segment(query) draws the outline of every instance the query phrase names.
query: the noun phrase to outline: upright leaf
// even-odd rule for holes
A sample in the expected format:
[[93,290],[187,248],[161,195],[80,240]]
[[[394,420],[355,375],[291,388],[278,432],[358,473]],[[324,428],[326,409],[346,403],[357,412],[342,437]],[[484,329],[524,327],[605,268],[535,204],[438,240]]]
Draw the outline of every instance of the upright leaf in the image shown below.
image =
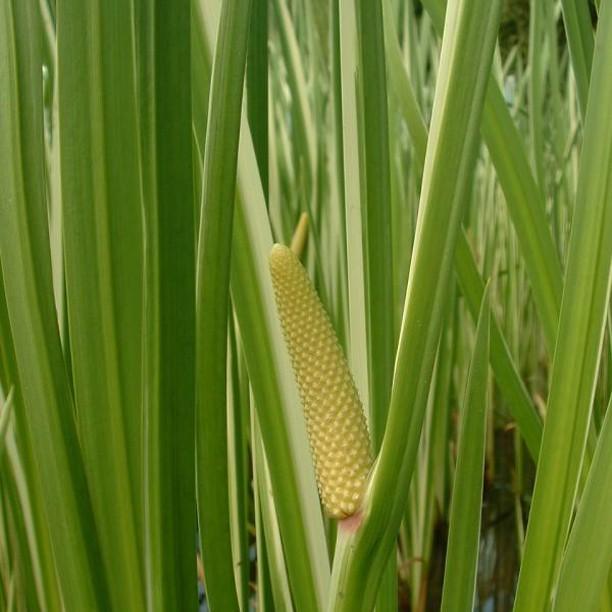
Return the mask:
[[14,389],[11,389],[5,399],[0,404],[0,460],[4,451],[5,441],[5,437],[10,425],[13,406],[13,397]]
[[221,13],[214,57],[204,158],[202,196],[197,265],[197,342],[196,347],[197,369],[197,445],[198,507],[202,555],[205,571],[207,596],[213,611],[239,609],[233,575],[229,515],[227,449],[226,378],[230,263],[238,149],[250,13],[250,3],[224,0]]
[[469,611],[473,610],[478,564],[484,469],[486,429],[489,341],[489,310],[487,293],[485,289],[477,324],[476,337],[461,414],[457,461],[450,508],[449,531],[442,599],[441,611]]
[[47,215],[44,187],[41,64],[39,19],[33,3],[1,2],[0,10],[0,131],[4,136],[0,141],[0,250],[8,314],[12,332],[19,378],[23,386],[23,400],[40,480],[64,604],[69,608],[83,610],[109,607],[105,572],[101,562],[96,531],[74,419],[74,407],[63,357],[53,300]]
[[131,12],[125,10],[125,2],[89,2],[61,0],[57,4],[58,81],[64,253],[71,358],[76,407],[85,465],[114,607],[128,606],[138,609],[144,606],[144,577],[141,571],[142,517],[140,510],[142,479],[142,419],[141,378],[143,245],[135,68],[126,58],[132,53],[134,43]]
[[387,427],[366,500],[363,524],[355,534],[341,534],[333,571],[330,607],[339,610],[369,610],[372,606],[380,577],[397,534],[404,510],[418,445],[432,370],[440,333],[450,271],[463,208],[467,198],[477,149],[480,118],[493,52],[501,3],[478,0],[457,0],[449,4],[422,186],[416,235],[407,290]]
[[612,105],[612,81],[609,77],[609,67],[612,60],[612,4],[608,2],[602,6],[596,44],[579,175],[579,181],[569,249],[565,286],[544,431],[515,605],[516,610],[547,609],[557,580],[562,551],[568,532],[583,457],[609,302],[612,258],[612,117],[609,112]]
[[358,103],[361,110],[360,124],[363,130],[360,150],[360,182],[364,227],[364,238],[366,302],[371,428],[375,448],[379,449],[385,427],[393,373],[393,355],[395,340],[393,325],[393,272],[391,246],[391,208],[387,84],[383,22],[383,8],[381,0],[356,0],[356,7],[358,34]]
[[587,111],[587,103],[589,92],[589,82],[593,59],[594,47],[594,39],[588,3],[577,0],[561,0],[563,17],[574,77],[577,85],[577,95],[582,116],[584,117]]
[[195,434],[195,235],[192,164],[190,21],[190,0],[136,2],[138,88],[145,226],[145,299],[144,382],[145,467],[146,493],[145,504],[147,577],[147,607],[152,610],[190,610],[195,604],[196,595]]
[[[546,219],[544,200],[529,166],[520,132],[511,117],[503,96],[495,80],[492,76],[488,85],[482,117],[482,135],[491,156],[522,251],[548,349],[552,353],[555,345],[562,290],[562,274],[559,260]],[[437,31],[441,34],[444,16],[444,0],[424,0],[423,4],[428,12]]]
[[588,476],[561,565],[559,584],[554,603],[554,612],[569,612],[580,609],[588,610],[597,608],[597,604],[606,584],[606,579],[612,565],[612,522],[609,518],[612,514],[612,463],[612,401],[608,406]]
[[[315,611],[322,606],[329,582],[329,565],[322,519],[303,418],[296,408],[299,400],[275,308],[273,291],[267,261],[272,242],[272,235],[256,159],[246,119],[243,112],[238,163],[238,204],[235,215],[231,262],[231,293],[264,447],[270,473],[269,478],[275,501],[275,507],[291,592],[296,607]],[[204,35],[207,49],[211,56],[218,17],[218,2],[206,2],[202,7],[203,28],[197,30]]]

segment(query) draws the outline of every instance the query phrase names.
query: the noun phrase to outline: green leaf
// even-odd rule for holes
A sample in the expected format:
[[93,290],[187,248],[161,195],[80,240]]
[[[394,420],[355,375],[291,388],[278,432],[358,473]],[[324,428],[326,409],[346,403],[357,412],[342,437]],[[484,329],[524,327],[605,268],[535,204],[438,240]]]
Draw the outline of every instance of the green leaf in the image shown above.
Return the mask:
[[192,163],[190,20],[190,2],[186,0],[170,3],[141,1],[135,5],[141,159],[145,228],[145,333],[144,352],[145,500],[145,546],[147,581],[147,607],[154,610],[190,610],[197,595],[195,551],[196,544],[195,455],[195,239]]
[[228,447],[228,466],[229,502],[231,545],[233,561],[233,568],[240,609],[248,611],[251,567],[249,556],[249,515],[248,497],[250,490],[249,461],[247,443],[249,427],[249,386],[239,348],[235,326],[232,322],[229,327],[227,381]]
[[[256,483],[255,499],[258,505],[256,512],[258,516],[258,571],[262,562],[269,570],[272,595],[276,609],[283,610],[292,610],[291,595],[284,556],[274,499],[271,488],[269,468],[265,456],[260,430],[254,412],[253,414],[252,438],[253,444],[253,458]],[[265,547],[261,547],[260,538],[265,543]],[[265,559],[261,558],[260,553],[265,553]]]
[[543,101],[544,87],[546,83],[545,62],[546,54],[542,52],[546,44],[544,33],[546,14],[552,7],[553,3],[548,0],[541,2],[530,3],[529,27],[529,55],[528,59],[529,71],[528,93],[529,113],[529,123],[532,157],[535,176],[541,191],[545,187],[544,164],[544,127],[542,117],[544,108]]
[[14,425],[19,442],[19,453],[27,481],[28,495],[34,527],[36,543],[36,554],[42,576],[42,588],[45,594],[46,604],[49,610],[59,610],[61,606],[61,599],[50,537],[49,529],[38,471],[35,464],[32,442],[23,401],[21,397],[17,363],[7,307],[2,270],[0,265],[0,386],[4,390],[9,389],[14,415]]
[[141,609],[144,605],[144,583],[140,560],[142,539],[141,527],[142,447],[141,350],[142,342],[142,205],[140,185],[136,87],[134,65],[124,59],[132,52],[134,43],[132,21],[123,1],[86,3],[70,0],[58,2],[58,80],[64,255],[72,372],[81,444],[113,605]]
[[[278,319],[268,266],[268,255],[272,245],[272,237],[256,159],[245,117],[243,115],[238,163],[238,205],[235,212],[231,265],[231,293],[250,382],[252,387],[266,455],[292,595],[296,606],[314,610],[321,608],[329,583],[329,566],[320,507],[302,413],[298,408],[299,399]],[[208,52],[212,54],[212,46],[217,18],[217,4],[212,2],[203,7],[204,27],[201,31],[206,35]]]
[[[513,122],[498,85],[492,76],[488,86],[482,118],[482,135],[491,156],[522,251],[548,348],[552,354],[555,345],[562,290],[562,274],[559,260],[547,222],[543,198],[531,171],[520,134]],[[424,0],[423,4],[430,15],[437,31],[441,34],[444,15],[444,0]]]
[[[492,316],[490,333],[491,337],[490,353],[492,366],[498,385],[508,404],[510,412],[516,420],[521,434],[533,459],[537,461],[542,435],[542,423],[528,392],[512,359],[509,348],[496,320]],[[465,234],[462,232],[459,237],[455,257],[455,267],[458,280],[470,311],[474,319],[478,316],[479,302],[484,294],[485,288],[475,263]]]
[[268,0],[253,0],[249,27],[246,84],[248,118],[263,188],[266,201],[268,201]]
[[27,489],[22,468],[20,464],[14,430],[7,435],[6,456],[0,456],[0,471],[2,475],[3,502],[7,516],[8,537],[11,551],[7,551],[6,557],[12,556],[12,572],[15,577],[15,599],[17,603],[16,608],[35,609],[46,608],[45,592],[43,591],[40,570],[32,525],[32,517],[28,501]]
[[336,199],[337,227],[339,261],[338,292],[343,304],[343,328],[339,331],[344,341],[342,345],[346,351],[349,323],[348,308],[346,304],[348,300],[347,271],[348,267],[347,256],[347,235],[345,189],[345,167],[343,142],[345,123],[343,119],[341,37],[340,10],[340,0],[331,0],[330,5],[330,93],[332,105],[332,113],[334,129],[330,137],[333,165],[331,190]]
[[[542,424],[518,371],[509,352],[506,341],[494,317],[491,326],[491,360],[495,375],[501,390],[505,397],[533,458],[537,457],[541,438]],[[395,86],[405,120],[414,144],[416,161],[421,168],[424,163],[425,147],[428,137],[427,129],[421,116],[409,81],[399,55],[399,49],[393,50],[398,44],[390,41],[386,44],[392,50],[388,53],[393,57],[391,82]],[[477,319],[479,308],[484,290],[484,286],[470,250],[466,237],[463,232],[459,236],[455,256],[455,271],[473,318]],[[388,36],[392,35],[391,24],[387,22]]]
[[612,562],[612,522],[610,518],[612,511],[612,425],[612,400],[608,406],[584,490],[581,498],[562,562],[557,591],[554,602],[554,612],[569,612],[580,609],[595,610],[605,586]]
[[485,288],[478,318],[475,342],[462,409],[459,431],[458,454],[450,508],[449,531],[441,608],[442,612],[453,611],[473,611],[478,563],[485,452],[489,350],[489,308],[486,288]]
[[589,83],[594,51],[594,39],[588,3],[577,0],[561,0],[563,19],[569,48],[573,74],[576,81],[578,99],[581,113],[584,119],[586,114],[589,91]]
[[13,396],[14,390],[12,387],[2,403],[0,410],[0,460],[4,451],[5,441],[5,437],[10,425],[13,406]]
[[230,263],[239,135],[251,4],[225,0],[222,6],[214,57],[204,158],[202,195],[197,264],[197,339],[196,343],[197,379],[197,437],[198,509],[202,557],[205,570],[207,598],[213,611],[239,609],[234,580],[230,532],[228,489],[226,391],[226,367]]
[[384,29],[386,56],[389,68],[389,80],[394,93],[398,97],[399,108],[409,130],[415,153],[415,158],[421,173],[423,168],[426,152],[428,133],[411,83],[405,67],[401,49],[397,39],[390,0],[384,0]]
[[295,149],[303,155],[308,204],[312,207],[313,190],[317,165],[317,150],[316,146],[314,120],[309,104],[306,77],[295,32],[286,0],[273,0],[271,4],[278,24],[279,42],[282,48],[287,66],[286,78],[291,92],[295,99],[296,110],[293,115],[295,119]]
[[358,58],[357,69],[359,74],[358,105],[361,111],[360,124],[362,129],[360,153],[360,176],[362,199],[362,216],[363,222],[368,352],[370,427],[375,449],[379,449],[385,429],[393,372],[393,356],[395,341],[393,325],[393,271],[391,245],[391,206],[387,88],[382,1],[358,0],[356,4],[358,35]]
[[268,266],[268,255],[272,245],[272,238],[266,215],[263,194],[256,171],[256,162],[243,121],[242,139],[245,144],[239,167],[239,204],[236,213],[232,259],[231,290],[249,375],[253,390],[259,425],[266,455],[292,595],[297,609],[317,610],[322,607],[329,580],[328,561],[320,507],[302,413],[277,314]]
[[[74,409],[61,347],[53,299],[44,179],[41,70],[41,59],[39,19],[31,3],[3,2],[0,7],[0,107],[0,131],[6,135],[0,142],[0,259],[2,263],[6,299],[23,399],[46,511],[64,604],[67,608],[83,610],[109,607],[105,573],[99,554],[98,542],[74,419]],[[61,503],[62,513],[56,512]]]
[[371,414],[369,403],[370,399],[368,361],[365,264],[365,248],[363,240],[363,213],[361,204],[365,186],[353,178],[361,175],[359,153],[361,144],[360,137],[360,119],[358,97],[357,60],[358,56],[356,7],[354,2],[340,2],[339,27],[339,37],[340,73],[337,77],[340,82],[335,85],[342,90],[335,95],[341,95],[342,125],[342,156],[344,164],[344,190],[343,197],[345,208],[349,330],[348,359],[360,397],[367,415]]
[[552,353],[555,346],[562,291],[562,269],[547,221],[544,199],[531,172],[520,133],[511,118],[498,85],[491,77],[483,113],[482,134],[492,159],[501,186],[504,193],[509,214],[515,229],[525,263],[548,350]]
[[612,104],[612,81],[609,77],[609,66],[612,59],[612,4],[606,3],[602,7],[596,44],[576,199],[557,345],[555,351],[546,420],[515,604],[515,610],[547,609],[557,580],[560,561],[570,522],[584,450],[601,351],[610,290],[610,269],[612,257],[612,122],[609,111]]
[[449,6],[423,179],[416,236],[407,290],[387,428],[365,502],[363,525],[353,537],[341,535],[333,571],[330,607],[339,610],[371,610],[380,578],[398,531],[404,509],[418,444],[448,289],[452,260],[461,217],[471,180],[479,137],[480,116],[492,58],[501,3],[457,0]]
[[[381,1],[356,0],[358,40],[358,96],[360,135],[360,180],[363,229],[363,246],[365,269],[366,320],[369,393],[369,426],[375,453],[380,449],[386,425],[393,374],[393,361],[395,345],[394,317],[389,314],[393,312],[393,267],[391,229],[391,209],[387,77],[383,20],[383,6]],[[376,607],[380,612],[397,609],[397,575],[395,557],[390,555],[379,592]]]

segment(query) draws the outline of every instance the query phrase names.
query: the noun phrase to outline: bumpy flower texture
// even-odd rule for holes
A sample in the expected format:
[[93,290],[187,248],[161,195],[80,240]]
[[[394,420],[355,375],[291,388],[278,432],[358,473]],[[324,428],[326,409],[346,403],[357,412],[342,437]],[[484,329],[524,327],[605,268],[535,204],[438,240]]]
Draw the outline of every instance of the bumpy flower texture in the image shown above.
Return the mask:
[[305,269],[292,251],[283,245],[276,244],[272,249],[269,260],[271,273],[281,324],[296,378],[303,406],[320,496],[326,512],[331,518],[344,519],[359,510],[372,461],[368,431],[361,403],[346,360],[330,321],[312,284]]

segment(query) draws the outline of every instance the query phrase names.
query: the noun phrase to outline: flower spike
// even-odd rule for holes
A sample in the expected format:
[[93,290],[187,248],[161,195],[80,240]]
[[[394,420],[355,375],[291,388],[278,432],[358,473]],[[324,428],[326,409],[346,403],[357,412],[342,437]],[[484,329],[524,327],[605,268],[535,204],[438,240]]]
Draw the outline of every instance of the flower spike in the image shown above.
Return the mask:
[[292,250],[277,243],[271,250],[269,262],[279,315],[302,401],[320,496],[326,512],[332,518],[343,519],[359,511],[372,461],[369,436],[362,406],[347,362],[327,314],[304,268]]

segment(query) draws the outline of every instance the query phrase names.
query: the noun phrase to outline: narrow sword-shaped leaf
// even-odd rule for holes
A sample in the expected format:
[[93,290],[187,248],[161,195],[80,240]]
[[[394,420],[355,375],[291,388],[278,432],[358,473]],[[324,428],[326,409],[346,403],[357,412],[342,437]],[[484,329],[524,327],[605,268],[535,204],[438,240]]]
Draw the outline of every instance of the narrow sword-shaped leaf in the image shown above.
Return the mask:
[[544,87],[546,79],[543,48],[546,42],[544,31],[546,12],[553,3],[548,0],[530,3],[529,32],[529,55],[528,59],[529,71],[528,94],[529,112],[529,122],[532,158],[535,177],[541,190],[545,187],[543,161],[544,163],[544,137],[542,117],[544,110]]
[[612,81],[609,77],[609,67],[612,60],[612,4],[608,1],[602,7],[596,44],[576,199],[557,345],[554,357],[546,420],[517,591],[515,610],[547,609],[557,581],[560,561],[570,523],[583,456],[601,352],[605,324],[609,302],[612,262],[612,118],[609,111],[612,104]]
[[114,608],[124,606],[138,609],[144,606],[144,577],[141,568],[142,517],[140,511],[142,479],[141,356],[142,332],[142,205],[139,174],[139,151],[135,73],[132,62],[124,61],[133,51],[132,19],[123,2],[93,2],[88,4],[71,0],[60,0],[57,5],[58,34],[57,38],[62,210],[67,306],[75,401],[88,481]]
[[360,185],[362,196],[362,216],[364,223],[364,247],[368,356],[371,426],[375,450],[379,448],[385,427],[393,373],[393,358],[395,338],[391,313],[393,309],[393,267],[391,247],[391,206],[387,85],[382,0],[356,0],[356,7],[358,34],[358,58],[357,69],[359,73],[358,97],[361,112],[360,123],[363,131],[360,152]]
[[[336,184],[332,189],[332,193],[336,193],[338,209],[337,213],[339,237],[338,235],[339,268],[341,272],[338,277],[339,293],[345,303],[348,299],[347,274],[346,214],[345,193],[345,173],[343,143],[344,127],[342,100],[342,81],[340,47],[340,0],[331,0],[330,5],[330,94],[332,98],[332,108],[334,128],[332,136],[333,148],[332,159],[334,166],[333,178]],[[344,326],[346,339],[349,321],[348,313],[346,312]]]
[[471,180],[479,137],[478,128],[493,52],[500,11],[500,2],[458,0],[450,5],[448,15],[425,164],[416,235],[408,283],[387,428],[366,499],[364,522],[356,534],[349,536],[342,534],[334,564],[329,608],[336,610],[368,610],[372,607],[380,578],[395,540],[405,507],[408,487],[413,470],[440,330],[452,260],[462,212]]
[[600,597],[606,586],[606,579],[612,565],[612,492],[612,414],[612,400],[608,405],[585,487],[579,505],[562,562],[558,586],[553,606],[554,612],[570,612],[581,609],[587,610],[596,609]]
[[275,309],[273,291],[266,259],[273,242],[266,214],[261,186],[257,186],[256,163],[243,118],[242,138],[245,145],[239,155],[239,205],[237,209],[232,257],[232,296],[258,415],[258,420],[268,464],[289,581],[296,609],[318,610],[322,608],[329,582],[329,567],[322,520],[302,415],[297,408],[299,402]]
[[570,55],[573,73],[576,80],[578,100],[582,117],[586,115],[589,90],[589,82],[593,60],[594,46],[594,39],[588,3],[577,0],[561,0],[563,17]]
[[295,99],[296,111],[294,115],[296,122],[295,128],[296,144],[296,149],[304,153],[304,167],[306,175],[305,180],[308,197],[312,197],[317,163],[317,152],[315,138],[314,120],[309,104],[306,77],[295,32],[286,0],[273,0],[271,4],[278,23],[279,40],[287,65],[287,80],[292,93]]
[[0,385],[4,390],[11,389],[11,399],[15,415],[15,427],[19,440],[20,458],[27,478],[28,494],[36,535],[37,555],[41,568],[43,584],[48,609],[52,611],[61,609],[61,598],[49,530],[49,525],[46,517],[39,472],[36,467],[31,436],[20,388],[17,363],[7,307],[2,269],[0,264]]
[[265,198],[268,202],[268,39],[268,0],[253,0],[251,14],[248,39],[248,50],[246,71],[247,97],[247,106],[249,121],[249,126],[251,131]]
[[33,608],[53,611],[61,609],[61,601],[55,572],[45,575],[50,571],[44,566],[50,562],[46,557],[49,553],[42,548],[49,546],[47,531],[41,534],[40,523],[40,518],[36,516],[37,509],[36,504],[40,505],[40,500],[30,493],[34,488],[32,479],[35,475],[27,463],[32,460],[22,456],[22,438],[16,428],[12,428],[8,433],[6,441],[6,461],[5,465],[10,466],[11,479],[14,487],[15,506],[23,524],[23,538],[24,550],[19,554],[23,562],[31,567],[31,575],[21,577],[26,582],[26,598],[38,598],[38,605]]
[[[532,456],[536,458],[539,450],[542,428],[542,424],[508,349],[506,341],[494,316],[491,323],[491,361],[498,384],[508,403],[510,411],[516,420]],[[427,128],[418,110],[417,103],[400,58],[394,60],[391,81],[401,99],[403,114],[414,144],[417,163],[422,167],[424,163],[425,148],[428,136]],[[470,311],[475,321],[478,314],[484,286],[465,235],[462,231],[458,239],[455,257],[455,270]],[[389,24],[389,30],[385,36],[394,36]],[[388,47],[394,48],[393,42],[387,42]]]
[[[265,547],[258,546],[258,551],[265,553],[266,559],[258,558],[258,574],[260,570],[260,563],[263,562],[270,574],[270,587],[275,608],[281,610],[292,610],[293,608],[286,567],[282,546],[274,500],[270,480],[269,470],[265,457],[262,440],[255,413],[253,411],[252,416],[253,464],[256,475],[255,479],[257,488],[255,492],[255,499],[259,506],[259,524],[260,530],[257,534],[257,538],[265,542]],[[260,586],[258,575],[258,587]]]
[[[392,363],[395,341],[394,318],[388,314],[393,310],[393,282],[391,243],[391,207],[387,87],[382,2],[340,0],[338,12],[340,71],[339,77],[342,98],[335,117],[342,119],[344,193],[347,267],[349,303],[351,365],[365,406],[376,453],[380,446],[387,417],[392,375]],[[393,559],[388,563],[377,605],[383,611],[396,607],[396,575]]]
[[476,337],[461,414],[457,461],[450,508],[449,529],[441,608],[442,612],[469,611],[473,610],[478,563],[485,454],[487,392],[489,356],[489,308],[486,288],[485,288],[478,318]]
[[360,181],[345,178],[360,176],[359,146],[359,125],[357,59],[358,55],[357,42],[357,23],[355,0],[339,0],[340,74],[342,121],[342,138],[344,169],[344,193],[346,236],[347,276],[349,311],[349,363],[358,389],[366,410],[366,414],[370,415],[369,400],[370,396],[367,352],[367,326],[364,252],[362,207],[363,187]]
[[[16,363],[23,390],[23,398],[46,511],[64,604],[70,608],[84,610],[108,607],[109,601],[81,454],[74,419],[74,409],[61,347],[53,300],[47,214],[44,192],[41,61],[39,18],[32,3],[1,2],[0,14],[0,130],[5,136],[0,141],[0,249],[7,306],[15,350]],[[62,513],[56,510],[61,503]]]
[[198,244],[196,309],[197,317],[196,361],[197,365],[197,463],[198,509],[202,557],[205,570],[207,598],[212,610],[238,610],[238,603],[233,576],[229,513],[227,452],[226,369],[230,266],[238,148],[251,3],[223,0],[213,64],[203,169],[201,212]]
[[139,0],[135,4],[142,184],[145,222],[145,287],[144,294],[145,339],[143,350],[144,371],[145,483],[145,549],[147,584],[147,608],[156,611],[191,609],[197,596],[195,551],[196,547],[195,446],[195,237],[192,154],[190,23],[190,2],[186,0],[172,2]]
[[30,508],[28,503],[27,490],[19,461],[15,432],[12,428],[8,433],[6,443],[6,454],[0,457],[0,472],[2,476],[2,487],[5,496],[2,502],[7,509],[10,547],[11,552],[5,556],[0,554],[3,559],[3,566],[8,555],[13,557],[13,574],[16,578],[15,599],[17,603],[14,609],[22,608],[27,610],[34,609],[46,609],[45,594],[41,587],[40,568],[36,554],[36,543],[33,536]]
[[[542,436],[542,423],[528,392],[512,359],[509,348],[495,317],[491,317],[490,342],[490,359],[499,387],[507,402],[511,413],[516,420],[521,434],[533,459],[537,460]],[[459,237],[455,254],[455,268],[458,280],[470,311],[473,317],[477,317],[478,307],[478,300],[482,298],[485,288],[477,268],[466,237],[463,231]]]
[[400,111],[409,130],[417,163],[421,172],[425,159],[428,134],[412,85],[407,75],[401,49],[396,34],[393,18],[393,9],[390,0],[384,0],[384,28],[386,57],[389,68],[389,79],[391,87],[398,99]]
[[[520,134],[513,122],[501,92],[495,80],[491,76],[484,105],[481,128],[483,137],[489,151],[505,196],[509,214],[515,227],[531,283],[534,297],[543,328],[548,349],[551,354],[555,346],[562,290],[562,275],[560,262],[547,223],[543,198],[531,171]],[[445,0],[424,0],[423,4],[430,16],[437,32],[441,34],[444,20]]]
[[229,327],[228,346],[227,383],[228,453],[228,467],[229,503],[231,540],[234,575],[240,609],[248,611],[249,599],[251,565],[249,555],[249,513],[248,498],[250,490],[250,478],[248,466],[248,450],[247,445],[249,426],[249,388],[244,366],[240,369],[242,356],[239,349],[236,328],[232,319]]
[[[322,606],[329,582],[329,564],[322,521],[313,470],[309,466],[308,444],[303,419],[295,409],[299,402],[274,305],[274,298],[266,258],[272,245],[272,237],[255,156],[246,120],[243,115],[238,163],[238,206],[235,212],[234,239],[232,252],[231,292],[249,376],[253,390],[275,499],[279,527],[283,543],[289,581],[296,607],[315,610]],[[211,55],[218,16],[218,4],[214,2],[202,5],[203,28],[199,30],[206,38],[206,47]]]
[[9,427],[11,420],[13,405],[13,400],[14,388],[11,388],[7,396],[1,404],[0,411],[0,459],[4,451],[5,441],[5,437]]

